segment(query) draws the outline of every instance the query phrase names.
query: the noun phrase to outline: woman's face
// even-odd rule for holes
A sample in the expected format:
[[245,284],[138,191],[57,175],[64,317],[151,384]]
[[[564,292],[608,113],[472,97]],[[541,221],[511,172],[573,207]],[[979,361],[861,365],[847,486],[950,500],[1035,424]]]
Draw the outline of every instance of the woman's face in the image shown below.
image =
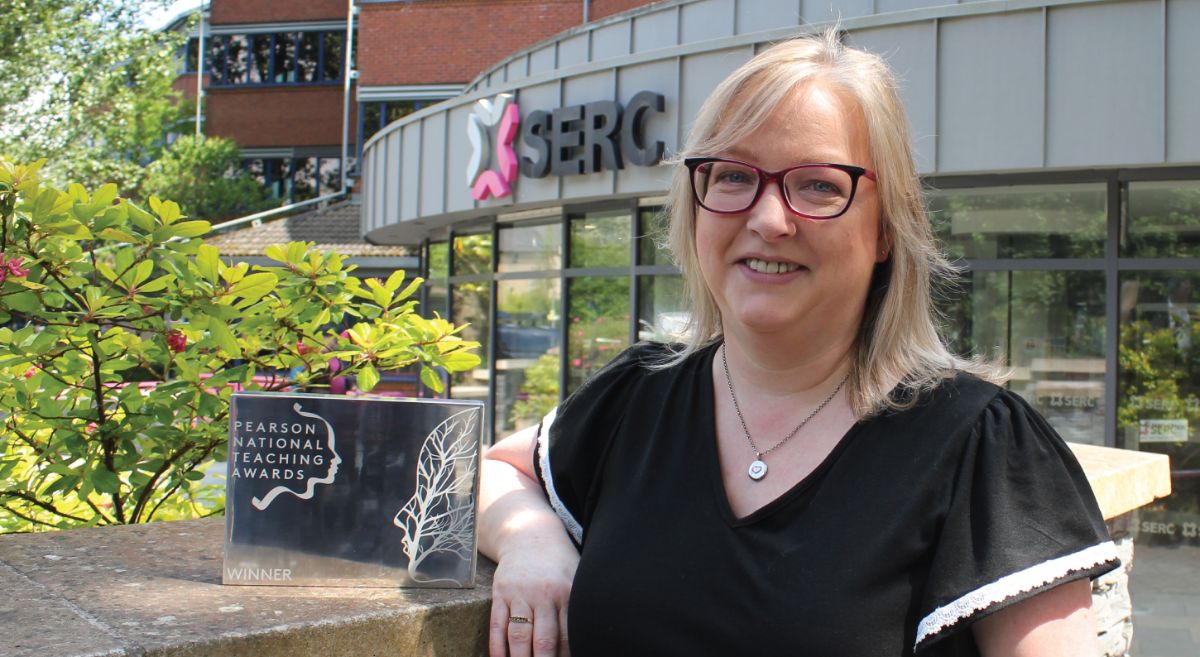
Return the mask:
[[[876,183],[862,176],[848,210],[837,218],[813,222],[790,211],[777,184],[768,182],[755,206],[737,215],[715,214],[698,207],[695,238],[702,275],[722,314],[725,334],[749,331],[760,334],[784,333],[813,339],[805,343],[818,345],[853,339],[861,319],[873,267],[888,256],[880,231],[880,210]],[[768,171],[777,171],[805,163],[837,163],[872,168],[866,126],[858,105],[829,85],[815,81],[794,91],[762,126],[719,156],[740,160]]]

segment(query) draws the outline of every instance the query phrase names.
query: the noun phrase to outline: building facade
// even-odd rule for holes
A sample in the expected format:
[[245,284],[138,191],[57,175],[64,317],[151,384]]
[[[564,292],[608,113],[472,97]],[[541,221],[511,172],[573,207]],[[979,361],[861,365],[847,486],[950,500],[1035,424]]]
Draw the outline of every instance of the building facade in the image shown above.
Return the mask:
[[176,87],[190,98],[196,97],[196,72],[203,66],[203,133],[230,138],[241,147],[246,167],[281,199],[300,201],[337,192],[357,179],[360,146],[384,125],[459,93],[474,76],[504,55],[583,22],[645,4],[649,0],[422,0],[313,0],[307,3],[278,0],[211,0],[201,13],[203,25],[190,23],[187,14],[175,21],[171,28],[192,30]]
[[1010,386],[1038,409],[1068,440],[1170,454],[1175,495],[1142,513],[1142,539],[1200,547],[1200,201],[1200,87],[1194,83],[1200,48],[1190,34],[1200,27],[1200,3],[1183,0],[1025,0],[1018,2],[907,0],[667,0],[573,28],[500,58],[447,101],[415,111],[375,133],[362,147],[362,232],[373,243],[423,244],[428,280],[425,308],[469,325],[469,336],[482,342],[486,367],[450,380],[451,396],[489,400],[496,437],[536,421],[618,351],[637,340],[666,338],[686,320],[679,274],[659,244],[665,223],[660,211],[671,168],[661,163],[677,149],[702,100],[725,75],[770,43],[837,22],[849,44],[881,53],[900,76],[937,235],[966,272],[958,285],[941,290],[946,334],[956,349],[1003,359],[1014,373]]

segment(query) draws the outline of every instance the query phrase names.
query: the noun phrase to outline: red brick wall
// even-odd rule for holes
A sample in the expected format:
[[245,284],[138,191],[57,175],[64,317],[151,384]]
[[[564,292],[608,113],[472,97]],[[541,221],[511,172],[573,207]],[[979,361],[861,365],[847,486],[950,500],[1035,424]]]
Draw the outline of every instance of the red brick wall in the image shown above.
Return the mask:
[[347,0],[211,0],[211,24],[215,24],[308,21],[338,19],[345,20],[348,9]]
[[[582,19],[582,0],[429,0],[413,3],[361,4],[358,38],[360,83],[366,85],[419,84],[468,82],[480,72],[510,54],[580,24]],[[593,19],[640,5],[649,4],[649,0],[597,0],[591,10]]]
[[[339,145],[341,141],[343,91],[341,86],[319,87],[289,87],[242,89],[220,89],[207,91],[206,134],[233,138],[242,148],[295,146]],[[356,138],[355,122],[357,106],[352,102],[350,109],[351,114],[350,137],[352,141]]]
[[594,21],[640,6],[653,4],[659,0],[592,0],[589,18]]

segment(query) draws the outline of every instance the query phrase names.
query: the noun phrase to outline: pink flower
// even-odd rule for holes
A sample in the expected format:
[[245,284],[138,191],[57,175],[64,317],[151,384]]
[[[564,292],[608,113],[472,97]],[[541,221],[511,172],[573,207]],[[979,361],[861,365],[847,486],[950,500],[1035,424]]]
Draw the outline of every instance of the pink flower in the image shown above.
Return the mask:
[[20,264],[23,260],[23,258],[19,256],[11,258],[7,263],[7,269],[12,276],[19,277],[26,276],[29,272],[29,270],[20,268]]
[[37,370],[37,366],[32,366],[23,373],[23,377],[26,379],[30,379],[36,374]]
[[167,332],[166,337],[168,347],[172,352],[177,353],[183,352],[186,348],[187,344],[187,336],[178,330],[174,329]]

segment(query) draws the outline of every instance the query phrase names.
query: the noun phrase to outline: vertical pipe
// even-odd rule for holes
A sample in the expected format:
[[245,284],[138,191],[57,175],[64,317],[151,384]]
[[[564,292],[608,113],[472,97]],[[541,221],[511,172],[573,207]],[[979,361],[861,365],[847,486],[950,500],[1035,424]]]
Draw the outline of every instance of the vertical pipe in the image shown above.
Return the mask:
[[205,27],[206,17],[205,6],[202,1],[198,7],[200,17],[199,24],[198,49],[198,56],[196,76],[196,89],[195,138],[198,142],[202,135],[201,123],[203,94],[203,85],[205,66],[204,56],[205,52]]
[[590,21],[589,14],[590,4],[590,0],[582,0],[582,23],[586,24]]
[[346,26],[346,35],[343,48],[344,70],[344,89],[340,170],[341,174],[341,190],[345,191],[350,187],[347,162],[348,154],[350,97],[353,69],[352,55],[353,49],[353,30],[355,11],[354,0],[347,0],[348,6],[348,12]]

